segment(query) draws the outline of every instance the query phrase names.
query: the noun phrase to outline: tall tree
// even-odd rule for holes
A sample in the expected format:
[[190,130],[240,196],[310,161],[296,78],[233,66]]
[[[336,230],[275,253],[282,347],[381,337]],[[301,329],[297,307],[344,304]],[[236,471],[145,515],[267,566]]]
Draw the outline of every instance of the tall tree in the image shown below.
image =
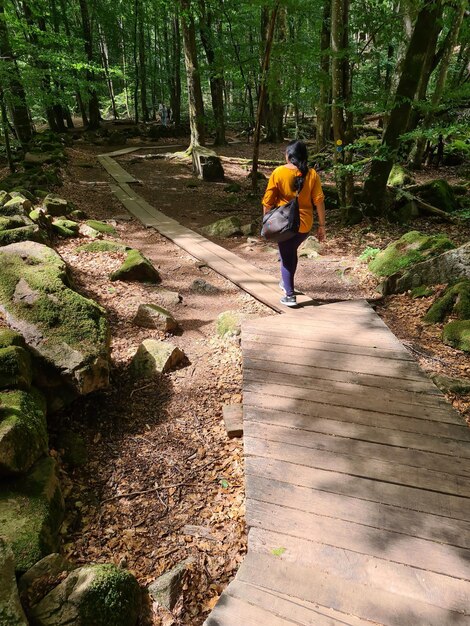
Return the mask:
[[204,110],[199,66],[197,54],[195,26],[190,0],[180,0],[182,11],[182,22],[183,40],[185,61],[187,80],[189,115],[191,135],[189,150],[194,146],[205,145],[205,139]]
[[88,86],[89,101],[88,102],[88,130],[97,130],[100,126],[100,113],[98,96],[94,82],[95,78],[93,69],[92,69],[94,60],[93,47],[92,31],[88,7],[87,0],[79,0],[79,4],[81,17],[84,43],[84,47],[88,64],[86,75]]
[[378,154],[374,157],[369,175],[364,183],[364,200],[369,214],[376,215],[383,214],[386,208],[385,200],[387,183],[390,172],[395,161],[400,143],[400,136],[407,129],[413,101],[419,85],[422,66],[428,52],[428,34],[442,14],[442,2],[438,0],[425,0],[418,14],[404,60],[398,85],[389,119]]
[[330,69],[330,57],[329,53],[331,34],[331,0],[324,0],[321,26],[320,41],[320,47],[321,51],[320,60],[320,88],[317,108],[316,141],[316,147],[317,151],[322,150],[326,144],[330,134],[331,118],[331,111],[330,100],[331,92]]
[[172,19],[172,55],[171,59],[172,63],[170,75],[170,105],[172,112],[172,118],[175,125],[179,127],[181,119],[181,42],[179,22],[179,17],[176,9]]

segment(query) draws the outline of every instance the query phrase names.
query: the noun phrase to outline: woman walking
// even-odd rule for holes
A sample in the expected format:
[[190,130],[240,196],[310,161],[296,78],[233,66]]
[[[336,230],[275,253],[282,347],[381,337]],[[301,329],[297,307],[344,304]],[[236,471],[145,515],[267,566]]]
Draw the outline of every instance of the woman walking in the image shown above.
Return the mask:
[[317,237],[320,242],[325,241],[325,212],[324,197],[319,177],[315,170],[308,167],[308,152],[305,143],[298,141],[293,141],[288,144],[286,151],[286,164],[278,167],[272,172],[262,201],[264,213],[277,206],[286,204],[294,198],[298,191],[298,197],[300,217],[300,225],[299,232],[293,237],[283,242],[278,243],[281,262],[281,282],[279,286],[285,293],[280,302],[286,306],[293,307],[297,305],[294,287],[294,278],[298,262],[297,251],[299,246],[307,237],[313,225],[313,206],[315,206],[318,217],[318,228]]

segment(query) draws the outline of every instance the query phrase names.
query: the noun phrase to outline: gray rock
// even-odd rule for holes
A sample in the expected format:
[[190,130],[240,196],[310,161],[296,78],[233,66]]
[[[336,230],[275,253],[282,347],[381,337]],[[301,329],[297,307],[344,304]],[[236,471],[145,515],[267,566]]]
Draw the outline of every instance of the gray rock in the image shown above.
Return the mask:
[[179,348],[168,342],[160,341],[152,339],[147,339],[142,342],[132,360],[131,366],[133,373],[136,378],[147,378],[170,371],[183,361],[185,355]]
[[191,291],[204,295],[214,295],[220,292],[219,288],[209,283],[203,279],[195,279],[190,287]]
[[241,229],[243,235],[246,236],[252,235],[254,232],[254,228],[253,224],[249,223],[242,226]]
[[103,565],[88,565],[75,569],[37,604],[31,608],[32,619],[37,626],[111,626],[135,626],[139,616],[141,604],[141,593],[138,583],[132,574],[126,570],[122,570],[111,564]]
[[470,379],[461,378],[445,376],[445,375],[436,374],[432,376],[432,380],[439,389],[445,393],[466,394],[470,393]]
[[422,285],[428,285],[442,284],[452,282],[462,278],[470,278],[470,241],[458,248],[447,251],[439,255],[416,264],[408,271],[401,276],[398,274],[390,276],[381,286],[382,294],[387,295],[393,293],[401,293],[405,291],[413,289]]
[[18,588],[21,600],[27,611],[30,611],[31,606],[36,605],[48,592],[51,586],[53,587],[60,582],[64,574],[72,571],[78,567],[66,559],[58,553],[52,553],[42,559],[36,563],[26,572],[21,576],[18,582]]
[[67,215],[70,210],[69,204],[67,200],[58,196],[54,194],[48,194],[43,201],[43,205],[46,210],[50,215],[59,217],[62,216]]
[[319,256],[321,249],[321,245],[319,241],[313,236],[309,236],[300,246],[298,252],[298,257],[305,257],[311,259],[317,258]]
[[178,305],[182,302],[183,298],[179,293],[159,287],[155,287],[155,290],[152,292],[160,305],[166,308],[170,308]]
[[213,182],[219,182],[224,180],[224,170],[220,159],[215,152],[203,147],[194,147],[192,151],[193,170],[196,175],[206,181]]
[[15,575],[14,555],[9,545],[0,537],[0,623],[4,626],[28,626],[28,622],[25,615],[20,600]]
[[159,283],[161,279],[159,274],[150,261],[138,250],[134,249],[127,250],[126,258],[121,267],[111,274],[110,279],[114,280]]
[[243,320],[247,319],[248,315],[236,310],[232,310],[230,311],[225,311],[218,316],[216,323],[217,334],[221,337],[228,335],[231,336],[238,336],[241,332],[241,325]]
[[100,232],[90,226],[86,224],[80,224],[79,228],[79,232],[82,236],[91,238],[96,239],[100,239],[103,237],[103,233]]
[[178,329],[178,324],[171,313],[163,307],[153,304],[141,304],[138,309],[133,321],[134,324],[145,328],[152,328],[167,332],[172,332]]
[[148,588],[149,593],[153,600],[171,612],[176,604],[181,593],[185,575],[190,565],[194,563],[194,558],[188,558],[181,562],[173,568],[155,580]]
[[0,246],[5,246],[11,244],[30,240],[39,242],[43,240],[43,235],[38,226],[36,225],[29,225],[5,230],[0,230]]
[[226,238],[242,234],[242,227],[240,219],[236,216],[231,216],[217,221],[208,226],[204,227],[203,230],[207,235],[220,238]]

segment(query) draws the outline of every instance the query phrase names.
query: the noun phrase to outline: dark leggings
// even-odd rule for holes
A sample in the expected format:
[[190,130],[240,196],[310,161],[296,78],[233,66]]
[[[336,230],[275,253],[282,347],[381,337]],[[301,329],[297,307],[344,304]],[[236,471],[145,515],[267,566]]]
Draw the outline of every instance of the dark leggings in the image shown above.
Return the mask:
[[281,273],[283,285],[287,295],[294,295],[294,276],[296,271],[298,259],[297,254],[298,248],[307,237],[308,233],[298,233],[293,237],[286,241],[278,244],[281,262]]

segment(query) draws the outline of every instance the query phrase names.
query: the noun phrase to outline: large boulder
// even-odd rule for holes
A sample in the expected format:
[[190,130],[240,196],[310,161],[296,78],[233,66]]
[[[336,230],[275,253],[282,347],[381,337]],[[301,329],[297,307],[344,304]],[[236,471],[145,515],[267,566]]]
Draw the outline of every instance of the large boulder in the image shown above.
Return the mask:
[[192,153],[193,171],[198,177],[210,182],[219,182],[224,180],[224,170],[220,159],[214,151],[201,146],[193,147]]
[[395,293],[399,293],[425,285],[445,284],[462,278],[466,278],[470,279],[470,241],[459,248],[453,249],[413,265],[410,271],[392,276],[387,280],[384,290],[385,294]]
[[132,574],[111,564],[102,565],[86,565],[74,570],[39,602],[30,609],[31,616],[36,626],[62,626],[66,625],[85,626],[135,626],[139,617],[141,605],[141,591],[137,581]]
[[203,230],[207,235],[220,238],[225,238],[243,234],[242,233],[242,225],[240,219],[236,216],[233,216],[221,219],[203,228]]
[[164,308],[155,304],[140,304],[133,321],[134,324],[145,328],[151,328],[160,330],[164,332],[172,332],[178,329],[178,323],[170,312]]
[[128,251],[125,260],[121,267],[111,274],[110,279],[113,281],[117,280],[126,281],[132,281],[156,283],[161,281],[160,275],[149,260],[145,257],[137,249],[132,249]]
[[31,357],[29,353],[24,347],[12,345],[4,348],[0,348],[0,389],[15,389],[13,388],[27,389],[31,386],[32,378],[32,370]]
[[15,570],[14,555],[9,545],[0,537],[0,623],[4,626],[28,626],[28,622],[25,615],[20,600],[15,575]]
[[0,312],[4,315],[9,326],[22,333],[29,347],[40,364],[36,369],[37,383],[41,388],[53,383],[52,374],[59,375],[76,393],[85,394],[108,385],[109,377],[109,332],[104,310],[94,302],[73,291],[68,285],[66,266],[61,257],[53,250],[38,243],[26,242],[3,247],[0,251]]
[[183,361],[185,357],[184,353],[180,349],[169,342],[155,340],[153,339],[147,339],[142,342],[132,360],[131,367],[133,374],[135,378],[148,378],[170,371]]
[[369,264],[369,270],[378,276],[383,277],[387,277],[403,272],[410,267],[418,263],[435,256],[455,247],[453,243],[444,235],[431,235],[423,234],[417,231],[410,231],[404,235],[398,240],[393,242],[384,250],[379,253]]
[[466,320],[470,319],[470,280],[463,280],[453,285],[449,286],[441,296],[437,298],[427,312],[423,319],[425,323],[433,324],[443,322],[452,314],[462,320]]
[[33,389],[29,392],[17,390],[4,392],[0,392],[0,476],[27,472],[30,468],[48,449],[48,440],[46,416],[46,408],[44,399],[38,391]]
[[28,570],[38,561],[49,553],[57,551],[59,541],[58,536],[63,517],[64,505],[57,473],[56,461],[51,457],[43,457],[35,463],[28,474],[19,478],[4,480],[0,486],[0,524],[1,534],[11,546],[15,555],[16,571],[21,574]]
[[43,206],[48,214],[56,217],[67,215],[71,209],[71,208],[67,200],[58,196],[54,194],[48,194],[43,201]]

